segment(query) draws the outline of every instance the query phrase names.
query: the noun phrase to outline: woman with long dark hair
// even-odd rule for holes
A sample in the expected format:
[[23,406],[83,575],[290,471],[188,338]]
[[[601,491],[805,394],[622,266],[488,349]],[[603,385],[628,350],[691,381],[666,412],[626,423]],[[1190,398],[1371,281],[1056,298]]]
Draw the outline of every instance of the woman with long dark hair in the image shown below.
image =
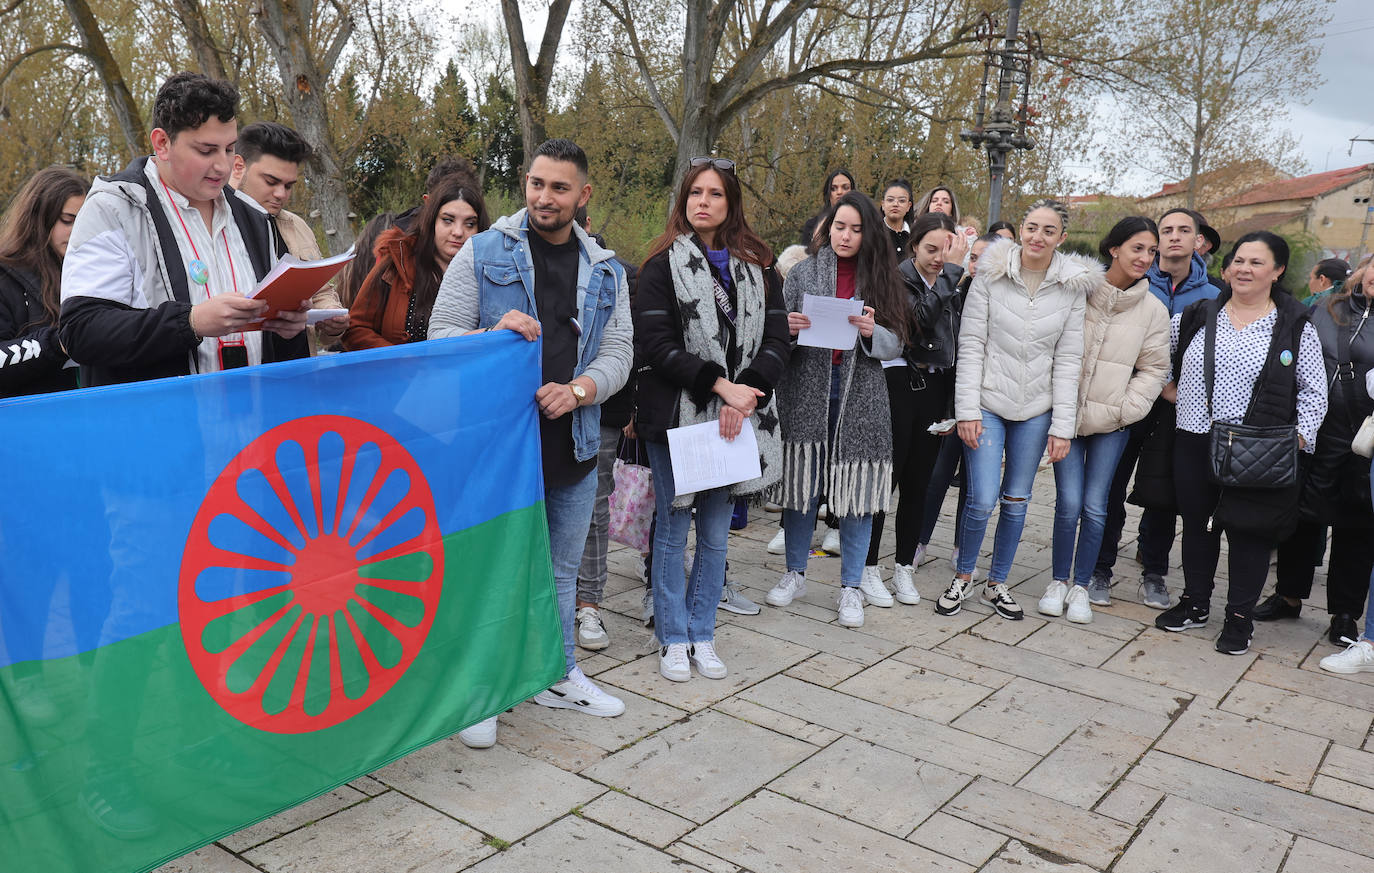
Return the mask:
[[488,228],[490,223],[482,193],[473,178],[455,175],[428,195],[410,232],[394,227],[379,234],[375,248],[376,261],[350,307],[350,325],[342,341],[346,350],[381,347],[423,340],[426,336],[429,319],[438,288],[448,264],[470,237]]
[[23,351],[0,368],[0,398],[36,394],[77,387],[78,368],[66,366],[69,359],[57,336],[63,261],[74,221],[91,185],[71,169],[53,166],[38,172],[24,184],[0,222],[0,339],[5,346],[16,345]]
[[[789,353],[786,317],[771,250],[748,225],[733,161],[705,156],[692,161],[682,180],[666,230],[655,242],[639,276],[635,306],[637,342],[642,359],[637,388],[636,431],[645,444],[654,478],[656,507],[651,586],[661,675],[672,681],[689,681],[692,667],[706,678],[723,679],[728,671],[714,647],[715,616],[725,582],[726,553],[732,510],[736,499],[758,495],[782,475],[782,452],[773,390],[784,370]],[[735,440],[747,422],[758,444],[762,476],[752,480],[675,497],[673,465],[666,434],[669,429],[717,421],[721,438]],[[696,545],[689,579],[684,574],[684,553],[695,509]]]
[[1165,397],[1176,392],[1177,415],[1173,470],[1178,509],[1183,521],[1182,560],[1186,586],[1178,603],[1155,619],[1158,628],[1175,632],[1207,626],[1222,532],[1228,541],[1228,595],[1222,631],[1215,645],[1218,653],[1238,655],[1248,652],[1253,632],[1253,611],[1266,581],[1273,543],[1290,536],[1298,519],[1302,474],[1286,488],[1222,487],[1212,479],[1209,435],[1215,422],[1293,428],[1299,439],[1301,468],[1314,449],[1318,430],[1327,411],[1327,382],[1321,341],[1303,305],[1281,283],[1289,261],[1289,244],[1269,231],[1244,234],[1235,244],[1228,272],[1230,287],[1214,298],[1193,303],[1173,319],[1173,371],[1177,382],[1165,387]]
[[841,626],[862,627],[864,600],[859,588],[870,535],[872,514],[887,507],[891,490],[892,444],[887,388],[880,361],[896,358],[909,337],[907,299],[899,278],[891,242],[879,210],[867,196],[853,191],[841,197],[823,219],[809,258],[792,269],[783,287],[790,335],[796,337],[811,321],[801,312],[805,295],[863,300],[862,314],[847,319],[859,330],[853,348],[836,350],[797,345],[778,389],[783,441],[783,476],[778,499],[783,507],[787,571],[766,596],[767,603],[781,608],[805,592],[807,561],[820,495],[825,494],[831,511],[839,517],[842,546],[838,616]]
[[1169,366],[1169,315],[1163,304],[1152,295],[1146,275],[1158,251],[1159,237],[1156,222],[1140,215],[1120,220],[1099,243],[1099,253],[1109,266],[1099,285],[1088,292],[1084,324],[1082,367],[1078,387],[1077,427],[1066,456],[1054,465],[1056,492],[1052,548],[1052,579],[1037,606],[1041,614],[1066,617],[1073,623],[1089,623],[1093,619],[1088,590],[1103,536],[1110,488],[1129,436],[1128,427],[1147,416],[1165,384]]
[[800,244],[811,250],[815,241],[817,227],[842,196],[858,188],[853,175],[848,169],[841,167],[831,171],[824,180],[821,190],[821,204],[820,211],[805,222],[800,233]]
[[[931,475],[942,445],[941,436],[930,432],[931,425],[950,418],[956,348],[963,299],[959,289],[965,248],[951,217],[935,211],[918,218],[910,231],[910,258],[901,261],[899,267],[907,295],[910,339],[901,357],[883,363],[891,414],[893,483],[899,494],[896,516],[896,553],[892,581],[896,600],[906,604],[918,604],[921,598],[914,584],[915,556],[923,524]],[[884,607],[893,605],[893,594],[886,588],[878,562],[885,512],[875,513],[861,589],[868,604]]]

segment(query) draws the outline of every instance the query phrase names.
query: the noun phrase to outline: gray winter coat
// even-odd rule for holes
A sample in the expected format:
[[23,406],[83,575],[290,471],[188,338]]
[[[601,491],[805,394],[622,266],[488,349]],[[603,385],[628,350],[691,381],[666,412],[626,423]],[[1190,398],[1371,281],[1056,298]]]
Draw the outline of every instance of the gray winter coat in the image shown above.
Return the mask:
[[983,409],[1007,420],[1024,421],[1052,410],[1050,436],[1074,439],[1083,348],[1083,327],[1087,295],[1101,280],[1104,268],[1092,259],[1055,252],[1037,294],[1030,296],[1021,277],[1021,246],[1008,241],[991,244],[979,259],[977,274],[965,302],[961,323],[955,393],[955,415],[960,422],[981,420]]

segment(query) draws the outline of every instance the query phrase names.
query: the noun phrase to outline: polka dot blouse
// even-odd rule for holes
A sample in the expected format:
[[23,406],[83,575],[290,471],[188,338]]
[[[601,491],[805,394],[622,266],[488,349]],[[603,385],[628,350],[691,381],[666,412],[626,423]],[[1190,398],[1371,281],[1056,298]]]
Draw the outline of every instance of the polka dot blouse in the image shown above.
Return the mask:
[[[1238,331],[1234,328],[1223,307],[1217,321],[1212,415],[1207,412],[1204,372],[1205,330],[1199,330],[1184,353],[1178,379],[1177,428],[1191,433],[1207,435],[1213,422],[1241,423],[1249,406],[1254,385],[1265,364],[1278,311],[1272,311]],[[1297,385],[1297,430],[1306,442],[1304,450],[1310,453],[1314,450],[1317,433],[1327,410],[1327,390],[1326,373],[1319,337],[1314,327],[1309,323],[1304,325],[1295,361]],[[1181,314],[1175,314],[1171,324],[1171,349],[1176,349],[1179,339]]]

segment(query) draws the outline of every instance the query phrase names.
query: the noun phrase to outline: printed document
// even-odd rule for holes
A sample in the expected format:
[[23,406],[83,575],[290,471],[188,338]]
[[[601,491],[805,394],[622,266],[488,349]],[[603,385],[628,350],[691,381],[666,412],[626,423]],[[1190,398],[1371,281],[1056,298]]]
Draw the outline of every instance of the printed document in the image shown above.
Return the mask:
[[674,428],[667,431],[675,490],[675,497],[758,478],[762,475],[756,437],[750,422],[746,418],[738,436],[731,442],[720,437],[720,426],[717,420],[684,427]]
[[864,303],[859,299],[843,299],[806,294],[803,299],[802,313],[810,318],[811,326],[800,331],[797,338],[798,345],[833,349],[842,351],[854,348],[858,335],[858,328],[848,322],[848,317],[862,315]]

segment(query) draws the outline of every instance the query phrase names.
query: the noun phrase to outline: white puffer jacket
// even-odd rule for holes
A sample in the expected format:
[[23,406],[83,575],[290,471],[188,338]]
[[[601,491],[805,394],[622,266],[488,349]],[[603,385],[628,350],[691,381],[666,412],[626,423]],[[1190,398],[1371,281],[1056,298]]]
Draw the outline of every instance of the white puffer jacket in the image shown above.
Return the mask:
[[1118,289],[1104,279],[1089,294],[1084,330],[1084,353],[1079,389],[1079,418],[1077,434],[1081,436],[1110,432],[1144,419],[1160,394],[1170,367],[1170,323],[1167,308],[1151,293],[1148,280],[1143,278],[1129,289]]
[[969,291],[963,313],[956,370],[955,413],[957,420],[980,420],[984,409],[1006,420],[1023,421],[1053,410],[1049,435],[1072,440],[1076,432],[1079,381],[1083,348],[1083,325],[1087,294],[1102,280],[1103,267],[1092,259],[1056,252],[1034,297],[1030,296],[1021,277],[1021,245],[1009,241],[991,244],[979,259],[977,275]]

